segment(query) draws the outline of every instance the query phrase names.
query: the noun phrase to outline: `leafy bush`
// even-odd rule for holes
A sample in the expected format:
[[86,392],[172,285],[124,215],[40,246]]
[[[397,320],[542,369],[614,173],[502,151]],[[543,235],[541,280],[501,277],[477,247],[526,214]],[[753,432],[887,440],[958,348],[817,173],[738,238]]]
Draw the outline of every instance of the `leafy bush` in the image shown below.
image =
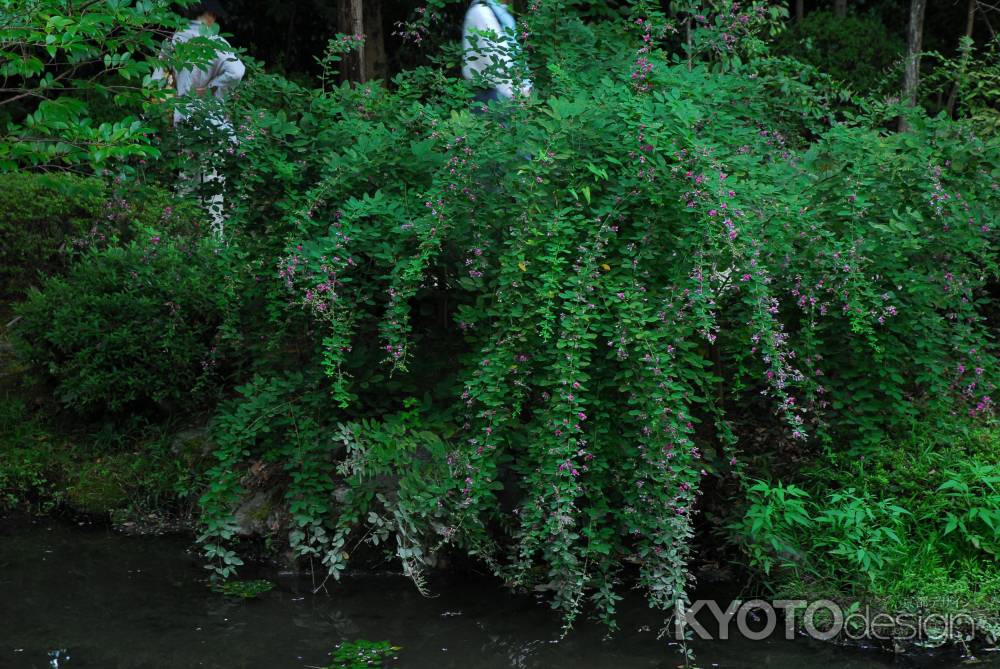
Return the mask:
[[109,411],[194,408],[216,392],[220,359],[219,332],[224,312],[223,274],[214,242],[152,236],[149,240],[88,252],[71,268],[66,277],[52,277],[15,309],[21,319],[13,333],[18,350],[33,364],[37,375],[55,382],[55,393],[65,406],[83,415]]
[[59,251],[71,248],[76,239],[82,240],[88,233],[97,232],[95,227],[100,221],[104,199],[104,186],[101,181],[70,176],[21,173],[0,174],[0,275],[4,295],[20,292],[42,275],[52,273],[66,257]]
[[194,228],[196,218],[191,206],[176,202],[170,194],[156,187],[116,184],[109,188],[103,180],[64,174],[17,173],[0,173],[0,296],[12,297],[21,295],[46,276],[64,271],[72,259],[88,248],[106,246],[115,241],[129,241],[144,227],[177,231]]
[[[217,417],[218,458],[204,502],[205,550],[223,576],[235,570],[233,512],[262,463],[283,469],[283,493],[293,515],[288,543],[337,574],[346,560],[348,535],[387,547],[422,588],[420,569],[439,548],[466,551],[511,583],[548,586],[569,624],[589,602],[611,624],[624,570],[634,563],[651,606],[667,610],[686,596],[687,564],[702,477],[740,467],[737,453],[810,452],[824,444],[870,449],[920,416],[967,412],[975,422],[989,419],[997,373],[995,347],[980,313],[991,301],[984,288],[995,271],[998,145],[955,123],[910,112],[912,132],[900,135],[883,130],[901,109],[867,102],[845,121],[825,112],[828,98],[801,81],[792,100],[775,93],[789,87],[787,65],[760,56],[747,63],[734,26],[767,25],[764,7],[724,8],[692,43],[713,46],[689,64],[658,51],[654,37],[668,31],[657,14],[634,14],[629,24],[583,25],[565,3],[552,1],[524,16],[540,72],[538,97],[468,110],[464,86],[425,69],[399,75],[392,90],[376,84],[314,91],[269,79],[236,103],[245,158],[227,178],[236,190],[230,253],[244,260],[236,292],[258,304],[258,328],[293,357],[263,356],[254,378]],[[878,559],[856,555],[899,532],[891,502],[857,489],[824,498],[828,547],[843,539],[843,569],[881,569]],[[850,521],[859,510],[878,519],[874,529]],[[338,504],[335,471],[351,491]],[[253,198],[263,183],[263,208]]]
[[[428,408],[412,398],[403,402],[406,410],[373,420],[339,424],[324,415],[330,399],[314,375],[311,379],[294,372],[273,378],[257,377],[237,390],[241,397],[224,405],[215,425],[217,464],[207,473],[208,486],[200,502],[205,516],[203,541],[213,576],[228,577],[240,563],[225,545],[237,532],[229,515],[244,489],[262,476],[281,480],[290,521],[289,544],[298,556],[316,558],[333,578],[340,578],[347,565],[346,548],[359,525],[365,522],[371,529],[357,540],[388,547],[420,589],[424,589],[423,569],[435,558],[434,552],[449,540],[448,516],[440,498],[449,493],[448,449],[442,437],[455,431],[437,415],[425,415]],[[254,464],[248,473],[241,466],[249,457]]]
[[[866,490],[860,491],[852,487],[828,492],[823,500],[813,500],[808,493],[794,485],[784,486],[758,482],[749,489],[749,505],[741,525],[737,527],[738,535],[750,551],[752,565],[769,573],[777,565],[787,568],[807,570],[817,578],[833,576],[853,585],[885,579],[887,566],[902,556],[900,533],[904,517],[911,513],[898,505],[893,498],[876,499]],[[817,556],[825,556],[817,566]]]
[[854,14],[838,17],[825,9],[808,13],[801,22],[796,23],[776,42],[776,50],[794,57],[817,68],[849,86],[858,93],[872,96],[886,93],[895,88],[905,47],[904,41],[898,36],[889,32],[885,24],[874,15]]

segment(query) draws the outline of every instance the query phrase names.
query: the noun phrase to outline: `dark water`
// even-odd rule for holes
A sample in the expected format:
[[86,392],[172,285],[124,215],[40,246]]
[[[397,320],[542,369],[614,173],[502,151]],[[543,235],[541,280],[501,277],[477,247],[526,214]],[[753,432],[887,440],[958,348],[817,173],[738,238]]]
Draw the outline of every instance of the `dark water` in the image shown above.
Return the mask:
[[[257,601],[241,602],[208,592],[185,537],[127,538],[108,532],[42,521],[0,534],[0,667],[14,669],[89,668],[116,669],[184,669],[201,667],[225,669],[290,669],[324,666],[335,643],[361,638],[390,641],[403,648],[394,666],[417,669],[614,669],[673,668],[682,663],[676,648],[654,638],[658,621],[637,602],[627,602],[621,616],[622,631],[612,641],[602,641],[603,628],[586,622],[558,643],[558,618],[532,596],[513,596],[490,581],[468,581],[437,587],[438,597],[422,598],[404,578],[393,576],[359,576],[329,587],[329,594],[311,595],[308,582],[281,580],[281,586]],[[756,642],[739,640],[694,643],[697,667],[743,667],[878,669],[890,666],[912,666],[873,652],[851,651],[809,641],[776,639]],[[958,658],[922,662],[936,669],[961,666]],[[1000,662],[979,664],[997,669]],[[59,651],[56,665],[49,657]]]

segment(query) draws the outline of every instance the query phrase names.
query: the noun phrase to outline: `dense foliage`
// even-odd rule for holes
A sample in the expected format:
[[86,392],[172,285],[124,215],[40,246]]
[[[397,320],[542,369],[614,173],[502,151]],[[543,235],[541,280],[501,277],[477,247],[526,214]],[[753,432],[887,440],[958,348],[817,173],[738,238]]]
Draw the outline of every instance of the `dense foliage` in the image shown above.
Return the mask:
[[810,64],[861,93],[868,95],[886,94],[894,89],[901,70],[904,47],[903,40],[891,33],[884,24],[872,15],[853,15],[838,17],[827,11],[811,12],[802,22],[796,24],[782,36],[777,45],[778,49],[806,63]]
[[16,332],[23,356],[38,366],[41,373],[58,381],[54,393],[69,408],[82,414],[129,410],[138,413],[158,405],[192,408],[212,395],[220,356],[216,343],[225,304],[225,294],[217,287],[223,276],[215,261],[215,245],[207,240],[162,239],[154,234],[150,239],[88,252],[64,277],[55,275],[17,307],[20,318]]
[[[144,83],[156,62],[147,58],[156,54],[168,27],[182,25],[178,16],[163,2],[125,2],[118,0],[106,0],[98,2],[6,2],[0,10],[0,74],[5,82],[0,102],[0,121],[4,126],[0,139],[0,165],[7,170],[22,162],[41,163],[63,160],[69,163],[97,163],[134,156],[147,157],[154,155],[143,137],[145,128],[136,111],[149,92]],[[95,118],[95,111],[111,112],[108,118]]]
[[199,210],[186,201],[179,201],[161,188],[153,187],[138,188],[133,184],[117,182],[109,187],[102,179],[77,177],[73,174],[13,172],[0,174],[0,293],[7,297],[23,295],[31,285],[40,285],[45,277],[63,272],[72,260],[88,250],[132,240],[138,231],[144,229],[197,230],[200,216]]
[[62,259],[60,251],[72,246],[72,240],[81,238],[95,230],[101,213],[103,182],[70,177],[58,179],[45,175],[13,173],[3,175],[0,193],[0,264],[2,275],[2,292],[6,295],[18,293],[41,276],[54,271]]
[[[771,56],[765,41],[782,26],[783,10],[763,3],[695,3],[670,17],[641,2],[584,22],[566,0],[532,4],[520,18],[535,95],[510,102],[473,103],[471,86],[429,66],[406,70],[387,84],[305,86],[259,72],[227,104],[239,141],[235,146],[163,127],[143,140],[163,158],[122,171],[148,182],[171,183],[193,156],[223,174],[229,216],[223,237],[141,230],[126,241],[83,252],[64,277],[52,277],[20,307],[15,333],[23,357],[42,367],[66,407],[88,414],[155,409],[189,415],[231,388],[213,418],[214,464],[205,472],[200,541],[216,577],[237,573],[245,503],[267,489],[278,510],[265,508],[269,531],[336,578],[360,545],[385,546],[423,591],[425,570],[447,551],[469,554],[510,584],[547,589],[569,626],[586,605],[612,627],[616,600],[637,579],[653,608],[669,611],[687,596],[690,560],[706,478],[748,501],[729,505],[727,537],[791,592],[806,587],[797,565],[803,554],[816,558],[807,578],[838,590],[858,583],[895,604],[885,586],[929,550],[942,556],[936,582],[949,578],[956,560],[986,574],[998,548],[994,453],[947,449],[931,438],[920,458],[907,463],[910,426],[931,419],[944,430],[994,425],[997,211],[1000,207],[1000,141],[978,122],[956,121],[853,94],[792,58]],[[949,503],[937,504],[892,478],[913,476],[918,469]],[[323,69],[331,69],[350,38],[332,40]],[[431,30],[437,1],[407,32]],[[164,109],[153,105],[149,125],[164,124]],[[890,130],[903,113],[910,131]]]
[[[765,426],[784,449],[809,449],[795,442],[873,444],[920,415],[960,411],[984,418],[991,413],[995,360],[980,311],[995,264],[991,213],[997,205],[997,146],[950,122],[916,118],[910,135],[887,133],[879,127],[893,113],[880,111],[829,127],[823,99],[804,87],[783,98],[772,93],[791,87],[784,61],[759,60],[746,67],[719,46],[706,63],[669,63],[642,39],[663,29],[645,17],[633,22],[637,66],[611,48],[624,34],[557,19],[561,8],[550,5],[525,19],[552,30],[560,51],[537,48],[548,60],[547,98],[472,113],[455,109],[456,88],[420,71],[397,78],[393,92],[374,86],[321,93],[283,85],[280,108],[273,108],[277,82],[259,81],[236,106],[250,139],[241,146],[255,168],[238,172],[248,191],[266,183],[280,212],[242,211],[228,252],[256,259],[281,234],[287,243],[275,257],[278,284],[270,331],[286,329],[300,348],[305,317],[313,370],[324,369],[329,382],[298,374],[260,375],[219,419],[220,461],[205,501],[209,552],[229,572],[227,511],[241,499],[241,464],[284,469],[292,546],[339,574],[357,525],[396,539],[395,552],[415,579],[429,554],[448,544],[481,557],[509,582],[550,586],[569,621],[589,596],[610,621],[625,565],[636,564],[652,605],[667,609],[684,593],[692,523],[702,476],[731,471],[736,446],[756,450],[749,425]],[[564,64],[580,51],[598,51],[609,72],[569,75]],[[755,11],[715,18],[715,26],[752,25],[764,19]],[[347,504],[337,509],[335,469],[345,478]],[[695,43],[712,45],[715,27]]]

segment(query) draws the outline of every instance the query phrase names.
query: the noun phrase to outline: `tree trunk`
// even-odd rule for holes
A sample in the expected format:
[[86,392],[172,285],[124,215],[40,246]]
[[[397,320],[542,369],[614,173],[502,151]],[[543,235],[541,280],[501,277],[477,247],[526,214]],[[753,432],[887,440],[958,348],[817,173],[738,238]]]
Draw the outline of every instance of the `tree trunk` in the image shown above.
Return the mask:
[[796,0],[795,5],[795,17],[796,23],[801,23],[804,17],[804,0]]
[[[960,68],[957,79],[950,92],[946,106],[948,115],[952,117],[960,84],[965,74],[969,58],[969,53],[967,51],[962,53],[961,57]],[[969,0],[967,8],[967,21],[964,36],[971,39],[973,35],[977,7],[978,5],[977,0]]]
[[[907,38],[907,43],[902,98],[908,105],[912,106],[916,104],[919,76],[920,56],[922,48],[922,39],[925,9],[927,0],[911,0]],[[901,131],[907,128],[905,120],[901,118],[899,126]]]
[[834,0],[834,15],[839,18],[843,18],[846,17],[847,9],[847,0]]
[[[363,0],[340,0],[338,8],[338,31],[352,35],[365,35],[365,29]],[[356,49],[344,55],[342,62],[341,75],[342,80],[361,82],[365,81],[367,72],[366,67],[365,49]]]
[[385,44],[381,6],[381,0],[364,0],[364,25],[367,29],[365,47],[365,80],[384,79],[388,76],[388,59]]

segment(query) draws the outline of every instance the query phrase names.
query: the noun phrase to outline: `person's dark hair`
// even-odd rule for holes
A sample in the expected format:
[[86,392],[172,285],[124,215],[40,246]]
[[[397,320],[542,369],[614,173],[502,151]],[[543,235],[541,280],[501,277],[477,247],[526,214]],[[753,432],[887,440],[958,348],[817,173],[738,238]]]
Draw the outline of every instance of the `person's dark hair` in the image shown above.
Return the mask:
[[187,18],[192,19],[196,19],[206,13],[212,14],[218,19],[223,19],[227,17],[227,13],[221,2],[217,0],[206,0],[201,2],[197,2],[187,7],[183,10],[183,15]]

